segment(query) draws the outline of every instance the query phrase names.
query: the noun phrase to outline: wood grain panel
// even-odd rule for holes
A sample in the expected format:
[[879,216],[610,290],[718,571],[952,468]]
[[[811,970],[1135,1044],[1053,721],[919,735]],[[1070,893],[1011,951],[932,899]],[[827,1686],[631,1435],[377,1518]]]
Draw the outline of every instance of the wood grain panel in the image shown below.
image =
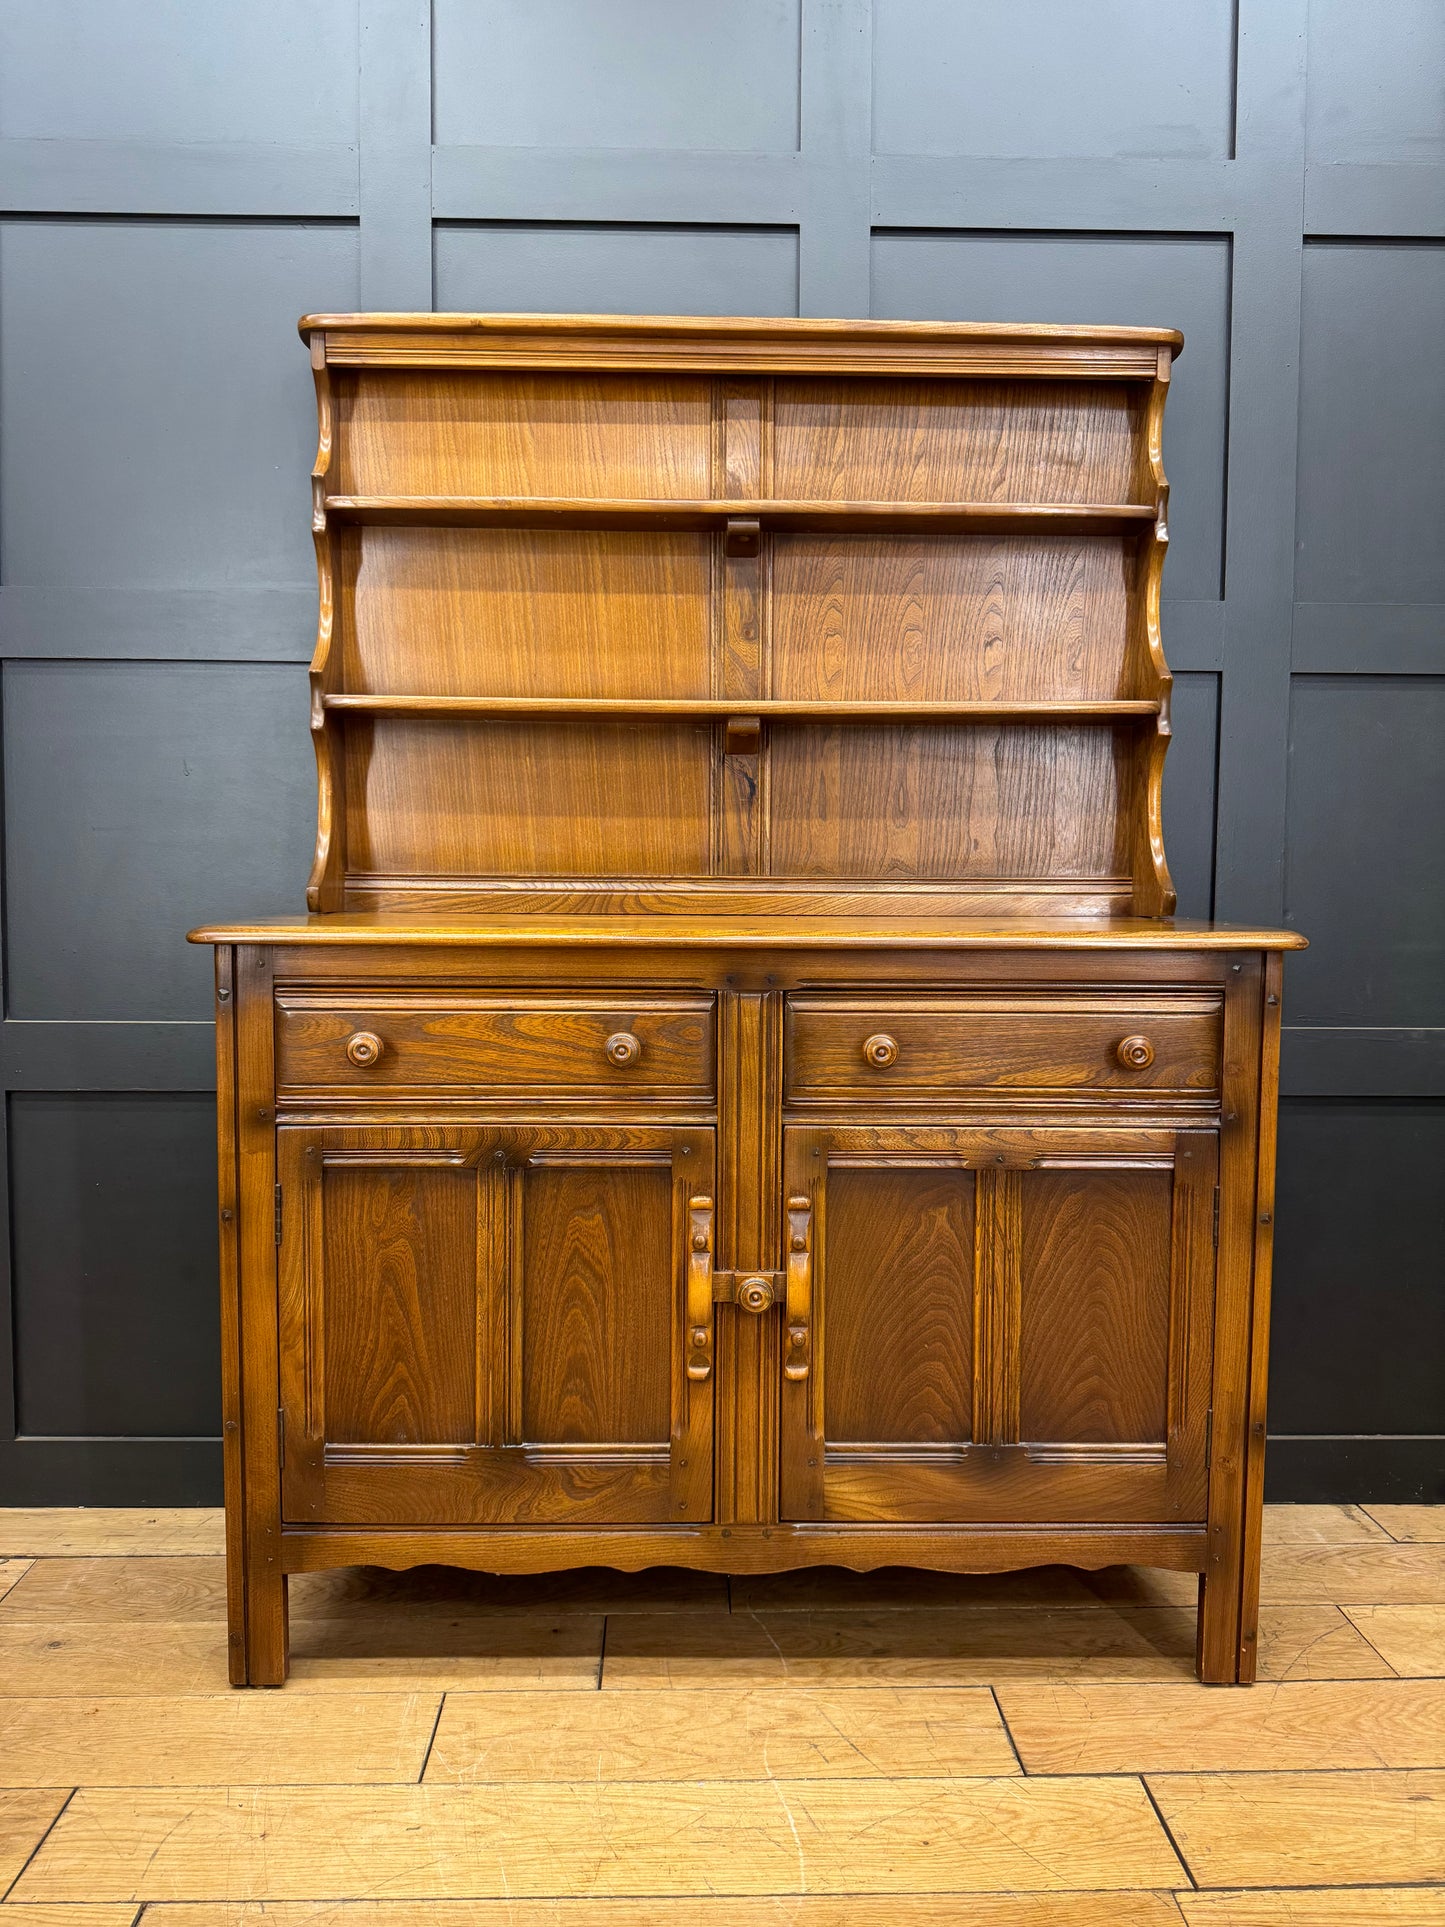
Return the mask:
[[1345,1605],[1445,1605],[1445,1544],[1355,1545],[1312,1547],[1275,1544],[1264,1547],[1261,1565],[1261,1597],[1270,1602],[1328,1601]]
[[1194,1613],[1189,1609],[992,1605],[960,1609],[788,1611],[678,1616],[636,1615],[610,1622],[602,1680],[603,1691],[716,1686],[851,1689],[888,1686],[938,1689],[993,1682],[1010,1677],[1043,1680],[1086,1674],[1109,1679],[1188,1681],[1194,1662]]
[[1106,726],[1055,727],[1042,734],[1027,727],[949,726],[798,725],[775,723],[772,728],[771,873],[778,876],[817,877],[979,879],[992,877],[1106,879],[1128,874],[1127,831],[1121,813],[1120,732]]
[[1142,429],[1145,390],[1128,385],[1056,381],[836,381],[779,379],[774,390],[774,487],[779,496],[826,500],[1124,503],[1137,499],[1137,439]]
[[1445,1881],[1445,1771],[1398,1771],[1251,1773],[1149,1776],[1149,1787],[1198,1884],[1207,1887],[1327,1886]]
[[1088,1171],[1030,1172],[1023,1177],[1023,1235],[1021,1259],[1020,1432],[1026,1440],[1078,1443],[1164,1441],[1166,1431],[1170,1305],[1171,1172],[1165,1171]]
[[61,1782],[103,1786],[234,1784],[257,1780],[269,1783],[378,1784],[419,1779],[441,1705],[436,1693],[356,1695],[337,1690],[321,1701],[274,1694],[147,1698],[38,1698],[12,1701],[5,1706],[5,1775],[12,1785],[42,1787]]
[[0,1601],[4,1598],[29,1568],[33,1562],[27,1559],[18,1558],[0,1559]]
[[1374,1510],[1351,1504],[1290,1504],[1265,1505],[1263,1513],[1262,1535],[1264,1544],[1339,1544],[1361,1542],[1382,1543],[1391,1536],[1373,1517]]
[[[739,1912],[734,1898],[670,1896],[656,1899],[575,1899],[436,1902],[362,1900],[343,1903],[175,1903],[154,1917],[161,1927],[736,1927]],[[1016,1894],[920,1896],[893,1893],[882,1897],[749,1897],[747,1927],[1064,1927],[1057,1898]],[[1065,1927],[1180,1927],[1181,1917],[1172,1897],[1162,1892],[1071,1893]],[[60,1906],[38,1910],[10,1909],[17,1919],[6,1927],[132,1927],[130,1910]],[[1427,1921],[1423,1913],[1361,1917],[1354,1927],[1390,1927]],[[1345,1927],[1345,1915],[1330,1914],[1327,1927]],[[1252,1916],[1243,1927],[1275,1927]]]
[[336,1893],[356,1879],[358,1842],[365,1842],[366,1877],[372,1896],[449,1897],[559,1894],[1042,1891],[1170,1887],[1184,1876],[1141,1786],[1128,1780],[1028,1780],[1016,1777],[956,1780],[773,1781],[766,1802],[752,1783],[706,1782],[667,1787],[622,1782],[497,1788],[428,1786],[357,1789],[80,1790],[15,1889],[17,1900],[107,1899],[302,1898]]
[[953,1443],[971,1438],[973,1287],[973,1176],[949,1167],[829,1170],[818,1288],[825,1437],[830,1441]]
[[1378,1504],[1360,1508],[1394,1540],[1403,1543],[1445,1543],[1445,1505],[1436,1504]]
[[318,1279],[324,1378],[322,1422],[327,1443],[463,1443],[476,1438],[477,1198],[476,1171],[437,1163],[344,1162],[327,1156],[322,1183],[323,1280]]
[[0,1890],[7,1888],[20,1872],[65,1802],[69,1792],[69,1786],[47,1790],[0,1790]]
[[1187,1927],[1440,1927],[1441,1896],[1437,1888],[1374,1887],[1329,1889],[1313,1887],[1303,1892],[1273,1890],[1245,1893],[1182,1893],[1177,1897]]
[[0,1508],[0,1556],[18,1555],[45,1556],[88,1554],[124,1555],[131,1554],[221,1553],[224,1549],[224,1514],[220,1507],[148,1508]]
[[965,1689],[938,1699],[893,1689],[793,1694],[721,1689],[714,1692],[579,1696],[562,1707],[521,1695],[449,1695],[427,1763],[425,1780],[454,1784],[602,1780],[662,1781],[944,1777],[1018,1772],[1018,1764],[990,1693]]
[[[1017,1094],[1098,1088],[1186,1093],[1211,1091],[1219,1085],[1220,1015],[1216,1000],[1198,997],[1090,996],[1057,991],[1043,996],[973,993],[862,995],[839,992],[796,992],[788,999],[785,1087],[789,1103],[852,1098],[873,1107],[924,1101],[970,1090]],[[1130,1034],[1146,1034],[1153,1052],[1152,1062],[1138,1068],[1120,1062],[1117,1047]],[[863,1057],[864,1042],[881,1032],[899,1046],[894,1061],[880,1068]]]
[[336,379],[339,433],[332,487],[338,493],[659,498],[704,498],[710,493],[712,385],[709,379],[618,375],[366,371]]
[[338,617],[343,685],[348,692],[382,694],[607,697],[707,697],[711,692],[710,610],[712,538],[700,533],[370,527],[337,532]]
[[1347,1617],[1398,1673],[1410,1677],[1445,1677],[1445,1603],[1421,1605],[1348,1606],[1343,1609]]
[[772,542],[772,695],[796,700],[909,701],[1110,700],[1155,694],[1131,656],[1130,615],[1135,569],[1133,549],[1121,539],[920,537],[901,534],[873,536],[777,535]]
[[1201,1694],[1192,1686],[1141,1686],[1080,1681],[1064,1685],[1006,1685],[1000,1688],[1002,1709],[1027,1771],[1041,1773],[1143,1773],[1431,1767],[1445,1766],[1445,1682],[1381,1680],[1265,1684],[1246,1694]]
[[671,1164],[537,1165],[518,1178],[522,1191],[519,1268],[523,1436],[528,1443],[667,1442],[670,1428],[675,1286]]
[[[601,1616],[574,1612],[558,1616],[537,1609],[522,1617],[465,1614],[438,1621],[400,1611],[331,1620],[294,1617],[289,1627],[294,1650],[285,1696],[356,1692],[377,1693],[505,1690],[593,1692],[597,1685],[605,1624]],[[225,1630],[218,1623],[139,1621],[123,1628],[58,1620],[0,1624],[0,1693],[10,1700],[67,1696],[146,1699],[184,1694],[225,1695],[229,1684]]]
[[352,869],[390,875],[705,875],[709,871],[712,728],[704,724],[557,724],[504,721],[352,717],[346,731],[347,848]]
[[[382,991],[355,1000],[299,991],[277,997],[277,1082],[282,1089],[322,1088],[363,1093],[403,1088],[452,1087],[492,1101],[522,1092],[583,1092],[621,1102],[668,1093],[711,1095],[715,1074],[712,998],[629,996],[624,989],[616,999],[602,1000],[584,993],[538,993],[527,999],[483,992],[429,993]],[[378,1036],[382,1048],[374,1063],[358,1067],[349,1061],[345,1045],[358,1030]],[[608,1040],[619,1033],[632,1035],[641,1051],[620,1066],[607,1057]]]

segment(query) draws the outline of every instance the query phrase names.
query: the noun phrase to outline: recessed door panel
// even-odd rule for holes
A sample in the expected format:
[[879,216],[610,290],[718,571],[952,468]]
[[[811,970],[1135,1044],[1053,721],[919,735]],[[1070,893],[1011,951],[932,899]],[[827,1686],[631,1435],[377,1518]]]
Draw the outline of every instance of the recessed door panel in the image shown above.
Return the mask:
[[1166,1441],[1167,1412],[1173,1170],[1167,1168],[1117,1171],[1036,1171],[1024,1178],[1020,1260],[1019,1435],[1026,1441],[1137,1443]]
[[973,1291],[973,1177],[966,1170],[927,1165],[913,1168],[836,1168],[830,1174],[822,1245],[827,1284],[827,1357],[824,1375],[825,1435],[838,1440],[939,1444],[971,1437]]
[[919,1523],[1196,1523],[1205,1517],[1214,1281],[1215,1136],[1167,1129],[884,1127],[795,1127],[784,1132],[791,1289],[780,1410],[782,1517],[792,1520]]
[[388,1525],[625,1524],[694,1521],[711,1517],[713,1377],[688,1370],[689,1209],[713,1190],[713,1133],[668,1127],[548,1125],[285,1128],[278,1132],[279,1292],[284,1515],[293,1521]]

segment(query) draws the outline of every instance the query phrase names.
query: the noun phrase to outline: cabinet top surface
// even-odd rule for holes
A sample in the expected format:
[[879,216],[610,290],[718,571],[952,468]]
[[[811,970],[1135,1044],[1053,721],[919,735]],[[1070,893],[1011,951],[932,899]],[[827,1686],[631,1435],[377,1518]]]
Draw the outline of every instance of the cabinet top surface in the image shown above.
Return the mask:
[[1008,949],[1031,950],[1150,949],[1190,950],[1303,949],[1307,940],[1296,931],[1193,920],[1118,917],[1105,919],[883,918],[796,915],[785,918],[690,915],[597,914],[570,918],[543,915],[410,919],[367,912],[344,912],[200,926],[189,933],[189,941],[200,944],[519,946],[782,949]]
[[703,336],[889,340],[945,339],[954,341],[1155,344],[1181,349],[1184,336],[1177,330],[1160,327],[795,318],[518,313],[307,313],[298,324],[304,338],[317,331],[483,334],[490,331],[604,336],[653,334],[668,339]]

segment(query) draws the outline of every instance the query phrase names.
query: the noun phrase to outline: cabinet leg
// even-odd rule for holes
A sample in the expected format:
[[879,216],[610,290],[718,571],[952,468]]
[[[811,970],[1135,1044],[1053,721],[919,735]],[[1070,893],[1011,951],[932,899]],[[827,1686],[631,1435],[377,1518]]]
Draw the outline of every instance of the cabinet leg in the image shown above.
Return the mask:
[[1225,1570],[1211,1580],[1208,1574],[1200,1574],[1196,1648],[1196,1671],[1201,1682],[1207,1684],[1232,1685],[1249,1682],[1242,1679],[1239,1667],[1239,1600],[1236,1575]]
[[268,1561],[261,1561],[247,1571],[244,1590],[246,1667],[244,1683],[253,1686],[282,1686],[286,1681],[289,1662],[289,1640],[287,1576]]

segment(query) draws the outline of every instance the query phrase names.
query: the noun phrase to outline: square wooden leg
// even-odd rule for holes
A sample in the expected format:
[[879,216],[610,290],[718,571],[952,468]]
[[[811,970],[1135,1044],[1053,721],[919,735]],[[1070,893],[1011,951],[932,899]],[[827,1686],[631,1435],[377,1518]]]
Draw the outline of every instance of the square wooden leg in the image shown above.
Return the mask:
[[275,1563],[262,1559],[247,1570],[244,1589],[244,1632],[246,1655],[245,1678],[240,1683],[252,1686],[282,1686],[286,1681],[289,1665],[289,1637],[287,1576]]

